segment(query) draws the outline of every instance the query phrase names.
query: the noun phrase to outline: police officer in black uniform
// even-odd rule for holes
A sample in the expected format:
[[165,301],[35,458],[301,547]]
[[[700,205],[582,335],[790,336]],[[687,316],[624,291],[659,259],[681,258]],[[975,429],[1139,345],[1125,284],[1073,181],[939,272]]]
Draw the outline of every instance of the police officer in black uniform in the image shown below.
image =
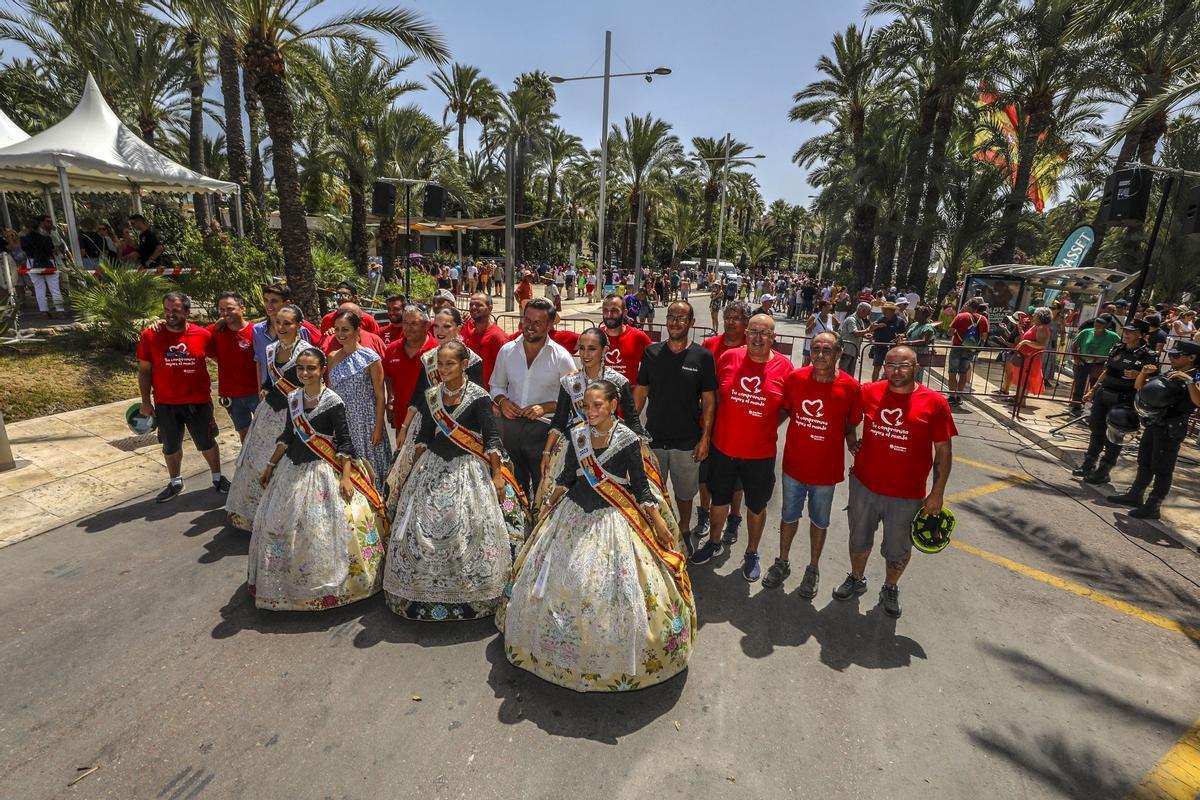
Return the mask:
[[1081,467],[1073,471],[1072,475],[1084,477],[1086,483],[1100,485],[1108,482],[1111,469],[1118,459],[1121,446],[1108,440],[1106,436],[1108,412],[1117,405],[1132,408],[1136,392],[1135,381],[1144,366],[1155,363],[1155,355],[1144,343],[1150,327],[1142,320],[1134,319],[1124,325],[1121,332],[1122,342],[1114,347],[1107,357],[1101,378],[1084,396],[1083,401],[1092,400],[1092,405],[1089,419],[1090,441]]
[[[1144,428],[1138,451],[1138,470],[1133,483],[1126,493],[1109,497],[1108,501],[1134,507],[1129,516],[1141,519],[1159,519],[1161,505],[1170,488],[1178,454],[1186,435],[1189,417],[1200,404],[1200,371],[1196,368],[1200,357],[1200,343],[1189,341],[1177,341],[1167,354],[1171,362],[1165,378],[1155,381],[1155,386],[1141,390],[1159,370],[1156,364],[1144,367],[1136,381],[1140,411],[1147,408],[1151,415],[1143,414]],[[1149,496],[1143,503],[1143,494],[1152,482],[1153,487]],[[1146,396],[1155,388],[1153,398]]]

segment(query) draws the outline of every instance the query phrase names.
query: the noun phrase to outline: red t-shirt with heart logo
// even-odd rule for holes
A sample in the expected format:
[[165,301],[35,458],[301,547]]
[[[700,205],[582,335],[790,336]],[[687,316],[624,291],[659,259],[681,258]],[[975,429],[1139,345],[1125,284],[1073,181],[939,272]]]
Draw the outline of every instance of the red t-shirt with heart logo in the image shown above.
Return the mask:
[[726,351],[717,362],[718,404],[712,443],[727,456],[744,459],[774,458],[776,454],[779,414],[784,402],[784,385],[793,368],[790,359],[775,351],[771,351],[771,360],[762,363],[751,360],[746,347]]
[[933,445],[950,439],[958,433],[946,397],[918,383],[914,393],[898,394],[889,391],[887,380],[862,386],[864,425],[860,446],[851,471],[864,486],[877,494],[891,497],[917,499],[927,496],[927,481],[933,465]]
[[206,360],[211,334],[207,329],[189,322],[183,332],[173,332],[163,325],[156,330],[146,329],[141,333],[136,358],[150,363],[154,404],[203,404],[211,402],[211,383]]
[[606,330],[609,343],[609,350],[604,357],[606,365],[623,375],[632,382],[636,382],[636,378],[644,350],[651,344],[650,338],[644,331],[626,326],[624,332],[617,337]]
[[863,419],[861,384],[845,372],[837,370],[833,383],[820,383],[812,378],[812,366],[793,371],[786,380],[784,406],[789,413],[782,471],[795,480],[807,484],[825,486],[838,484],[845,479],[845,433],[847,426],[857,426]]

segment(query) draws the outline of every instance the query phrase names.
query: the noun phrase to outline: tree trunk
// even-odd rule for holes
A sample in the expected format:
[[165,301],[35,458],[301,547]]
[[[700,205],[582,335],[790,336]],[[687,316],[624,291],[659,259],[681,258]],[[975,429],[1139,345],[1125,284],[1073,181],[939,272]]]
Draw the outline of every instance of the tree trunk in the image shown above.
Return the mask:
[[379,229],[379,252],[383,265],[383,272],[385,281],[394,281],[396,273],[395,268],[397,235],[395,227],[395,221],[393,217],[385,217],[380,220]]
[[[526,221],[525,217],[526,199],[526,164],[529,142],[527,136],[521,134],[518,138],[517,147],[517,155],[514,207],[514,224]],[[524,230],[518,228],[514,230],[514,263],[519,271],[524,253]]]
[[229,37],[222,36],[219,43],[218,60],[225,121],[225,140],[230,180],[242,187],[240,198],[243,220],[249,221],[250,193],[247,178],[247,166],[242,115],[242,105],[238,57],[235,44]]
[[362,276],[368,274],[367,209],[364,183],[359,176],[350,175],[347,183],[351,204],[350,253],[357,269]]
[[[195,172],[206,175],[206,169],[203,136],[203,100],[204,82],[201,77],[202,66],[200,62],[203,55],[199,50],[199,36],[190,31],[186,37],[187,44],[193,55],[188,84],[190,98],[189,117],[189,167]],[[196,191],[193,195],[193,208],[196,225],[203,231],[208,227],[208,194]]]
[[854,231],[854,240],[852,246],[852,263],[856,284],[855,289],[860,289],[870,282],[873,259],[875,232],[875,226],[879,210],[870,202],[860,202],[855,207],[852,224]]
[[904,273],[902,281],[924,297],[926,293],[934,238],[937,232],[937,211],[940,201],[943,178],[946,165],[948,145],[954,122],[954,103],[961,86],[948,87],[939,101],[927,171],[927,181],[923,198],[920,220],[910,266]]
[[294,147],[295,121],[289,90],[281,68],[277,73],[268,69],[260,71],[255,77],[255,89],[262,104],[272,144],[274,178],[279,200],[280,222],[280,238],[284,259],[285,274],[297,305],[301,307],[306,315],[315,316],[318,311],[315,275],[309,243],[305,212],[301,200],[299,176]]
[[707,265],[710,248],[714,206],[719,196],[719,190],[714,184],[706,185],[704,194],[705,208],[700,261],[700,271],[707,278]]
[[1020,216],[1026,201],[1035,157],[1038,137],[1044,128],[1044,112],[1040,109],[1035,109],[1031,112],[1019,144],[1017,172],[1000,221],[1001,244],[993,254],[990,264],[1011,264],[1015,254]]
[[262,115],[259,97],[254,85],[254,79],[249,69],[243,68],[243,90],[248,123],[248,142],[250,154],[249,169],[251,194],[258,209],[259,215],[265,220],[267,216],[267,208],[265,192],[265,177],[261,153],[261,119]]
[[546,211],[545,216],[552,221],[546,225],[545,247],[549,258],[552,247],[552,240],[553,232],[557,226],[554,221],[556,217],[553,200],[556,187],[557,175],[557,165],[551,163],[548,171],[547,180],[547,194]]
[[938,110],[938,91],[932,87],[921,99],[917,126],[910,144],[905,166],[905,178],[906,192],[904,202],[902,231],[896,255],[896,275],[907,277],[911,271],[921,217],[920,212],[925,188],[932,134]]
[[458,152],[460,163],[465,157],[464,132],[465,124],[467,118],[465,114],[461,113],[457,115],[458,137],[457,143],[458,145]]
[[898,222],[894,209],[885,222],[883,229],[878,236],[879,242],[878,255],[873,285],[878,286],[890,285],[893,279],[897,249],[897,237],[895,232]]

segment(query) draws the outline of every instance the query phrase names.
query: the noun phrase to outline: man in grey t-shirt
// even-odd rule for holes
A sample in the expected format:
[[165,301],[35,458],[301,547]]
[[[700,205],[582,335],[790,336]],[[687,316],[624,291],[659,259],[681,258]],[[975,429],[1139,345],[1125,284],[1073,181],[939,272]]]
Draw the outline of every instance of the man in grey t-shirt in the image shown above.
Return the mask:
[[848,316],[842,323],[838,330],[838,336],[842,346],[842,353],[839,360],[839,369],[853,376],[863,339],[870,333],[869,320],[871,305],[865,302],[860,302],[857,307],[855,313]]

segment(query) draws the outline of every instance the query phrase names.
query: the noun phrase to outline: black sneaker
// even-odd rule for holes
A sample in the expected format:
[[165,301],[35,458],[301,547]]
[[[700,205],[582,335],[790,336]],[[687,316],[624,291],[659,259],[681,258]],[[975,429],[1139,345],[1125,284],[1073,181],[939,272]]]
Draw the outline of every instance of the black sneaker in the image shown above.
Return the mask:
[[727,546],[733,545],[738,541],[740,524],[742,520],[741,516],[730,515],[727,520],[721,541]]
[[879,596],[879,600],[886,614],[890,617],[895,618],[899,618],[902,612],[898,598],[898,587],[884,584],[881,588]]
[[867,589],[867,582],[865,578],[857,578],[848,573],[846,578],[841,585],[834,590],[832,595],[835,599],[842,600],[847,600],[857,595],[861,595],[865,593]]
[[172,500],[183,491],[183,487],[182,483],[170,483],[157,496],[155,502],[160,504],[168,502]]
[[701,508],[697,512],[697,519],[696,523],[689,531],[690,536],[698,538],[702,537],[707,533],[709,528],[710,514],[710,510]]
[[1108,502],[1120,505],[1132,507],[1138,507],[1143,505],[1143,498],[1140,492],[1135,493],[1132,490],[1122,494],[1111,495],[1106,498]]
[[212,482],[213,489],[217,492],[223,494],[228,494],[230,487],[230,482],[224,475],[220,478]]
[[706,540],[703,545],[694,552],[690,559],[691,563],[699,565],[706,563],[721,553],[724,545],[720,542],[714,542],[710,540]]
[[[806,566],[804,574],[798,593],[802,598],[811,599],[816,596],[819,582],[819,569],[811,564]],[[865,589],[865,580],[864,582],[864,591]]]
[[760,558],[758,552],[747,552],[744,556],[744,561],[741,572],[744,579],[748,582],[757,582],[761,575]]
[[762,584],[764,588],[772,589],[777,588],[782,585],[785,580],[790,574],[790,562],[777,558],[768,570],[766,575],[762,580]]

